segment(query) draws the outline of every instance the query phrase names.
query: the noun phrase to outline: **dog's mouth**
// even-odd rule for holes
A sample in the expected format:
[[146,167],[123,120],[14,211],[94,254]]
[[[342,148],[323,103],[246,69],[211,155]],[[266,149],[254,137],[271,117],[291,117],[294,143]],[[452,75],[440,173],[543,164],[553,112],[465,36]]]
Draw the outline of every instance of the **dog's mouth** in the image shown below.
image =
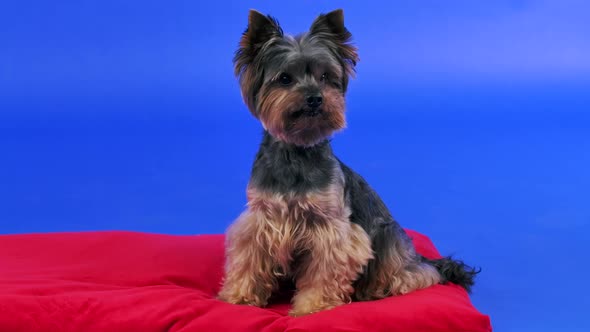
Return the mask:
[[304,118],[302,117],[311,118],[316,117],[324,113],[322,108],[316,108],[310,109],[312,108],[305,108],[294,112],[292,115],[295,118]]
[[335,131],[344,127],[344,121],[343,117],[338,117],[342,114],[332,112],[328,109],[321,107],[313,108],[304,106],[299,109],[290,112],[285,119],[283,130],[285,140],[299,146],[311,146],[328,138]]

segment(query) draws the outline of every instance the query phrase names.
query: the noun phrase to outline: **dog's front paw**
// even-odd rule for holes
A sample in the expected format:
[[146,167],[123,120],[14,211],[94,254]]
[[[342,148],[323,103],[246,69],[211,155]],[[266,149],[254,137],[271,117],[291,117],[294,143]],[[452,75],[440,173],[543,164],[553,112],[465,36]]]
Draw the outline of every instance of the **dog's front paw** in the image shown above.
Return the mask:
[[218,299],[225,302],[233,304],[246,305],[254,306],[259,307],[263,307],[267,305],[267,296],[260,296],[254,293],[245,291],[238,289],[227,288],[223,288],[218,295]]
[[232,296],[228,297],[224,296],[218,296],[218,299],[224,302],[232,304],[243,305],[247,305],[251,306],[262,307],[266,306],[266,303],[264,301],[260,301],[259,299],[243,297],[244,296]]
[[293,317],[298,317],[307,315],[334,308],[336,306],[332,305],[297,305],[299,306],[295,306],[289,311],[289,315]]
[[320,294],[312,290],[301,292],[294,297],[293,302],[293,306],[288,315],[295,317],[302,316],[334,308],[345,303],[338,298],[326,298]]

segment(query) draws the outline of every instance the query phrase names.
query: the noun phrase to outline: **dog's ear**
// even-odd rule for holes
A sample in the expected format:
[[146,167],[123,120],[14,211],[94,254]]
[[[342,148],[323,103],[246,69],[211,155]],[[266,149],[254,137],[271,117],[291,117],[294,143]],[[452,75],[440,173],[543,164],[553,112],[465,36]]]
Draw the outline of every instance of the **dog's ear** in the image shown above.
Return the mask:
[[344,62],[343,64],[347,75],[354,75],[354,68],[359,60],[357,48],[350,44],[352,35],[347,29],[344,24],[344,15],[342,9],[338,9],[326,14],[319,15],[312,24],[309,33],[310,37],[316,37],[324,39],[334,45],[338,54]]
[[317,17],[312,24],[310,30],[310,34],[316,34],[321,33],[332,34],[347,39],[351,37],[350,33],[347,30],[344,25],[344,15],[342,9],[338,9],[333,11],[326,14],[322,14]]
[[282,37],[283,33],[281,28],[276,20],[270,16],[267,16],[255,10],[249,10],[248,25],[240,40],[239,47],[234,58],[235,72],[236,76],[238,76],[242,73],[246,66],[252,62],[260,50],[268,41]]
[[245,31],[241,40],[240,45],[243,48],[260,48],[270,39],[282,37],[283,33],[281,28],[277,21],[273,17],[265,15],[255,10],[250,10],[249,13],[247,30]]
[[270,16],[267,16],[255,10],[250,10],[248,18],[248,27],[242,35],[238,48],[233,59],[234,65],[234,73],[239,79],[244,100],[253,114],[257,116],[255,109],[255,96],[257,91],[262,83],[263,74],[261,68],[252,68],[252,65],[261,50],[269,41],[283,38],[283,32],[280,26],[276,20]]

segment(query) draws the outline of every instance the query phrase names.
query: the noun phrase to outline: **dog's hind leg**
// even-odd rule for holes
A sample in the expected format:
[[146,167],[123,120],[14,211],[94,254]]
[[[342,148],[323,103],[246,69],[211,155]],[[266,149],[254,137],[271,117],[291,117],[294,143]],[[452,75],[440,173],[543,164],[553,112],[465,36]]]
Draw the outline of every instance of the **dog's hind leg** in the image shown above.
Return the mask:
[[362,276],[355,284],[355,299],[360,301],[378,299],[393,295],[405,294],[415,290],[425,288],[441,282],[442,278],[438,271],[431,265],[421,260],[421,256],[416,253],[411,241],[405,232],[396,225],[389,225],[373,236],[373,247],[375,254],[375,259],[370,262]]

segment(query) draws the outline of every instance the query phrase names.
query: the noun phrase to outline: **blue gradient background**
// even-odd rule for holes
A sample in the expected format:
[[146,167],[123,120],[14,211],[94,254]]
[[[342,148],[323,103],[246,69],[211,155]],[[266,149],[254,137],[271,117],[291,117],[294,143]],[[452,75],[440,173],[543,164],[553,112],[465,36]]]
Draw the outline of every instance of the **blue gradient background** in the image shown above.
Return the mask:
[[429,235],[444,254],[452,253],[484,268],[471,299],[481,311],[491,316],[495,331],[590,331],[587,250],[590,222],[590,3],[583,1],[353,1],[327,2],[215,1],[4,1],[0,9],[0,233],[44,232],[119,229],[178,234],[222,232],[244,207],[249,170],[260,136],[260,127],[243,106],[232,72],[231,59],[250,7],[277,16],[287,32],[303,32],[317,14],[342,6],[362,58],[348,97],[349,129],[337,136],[333,145],[341,158],[370,181],[403,225]]

